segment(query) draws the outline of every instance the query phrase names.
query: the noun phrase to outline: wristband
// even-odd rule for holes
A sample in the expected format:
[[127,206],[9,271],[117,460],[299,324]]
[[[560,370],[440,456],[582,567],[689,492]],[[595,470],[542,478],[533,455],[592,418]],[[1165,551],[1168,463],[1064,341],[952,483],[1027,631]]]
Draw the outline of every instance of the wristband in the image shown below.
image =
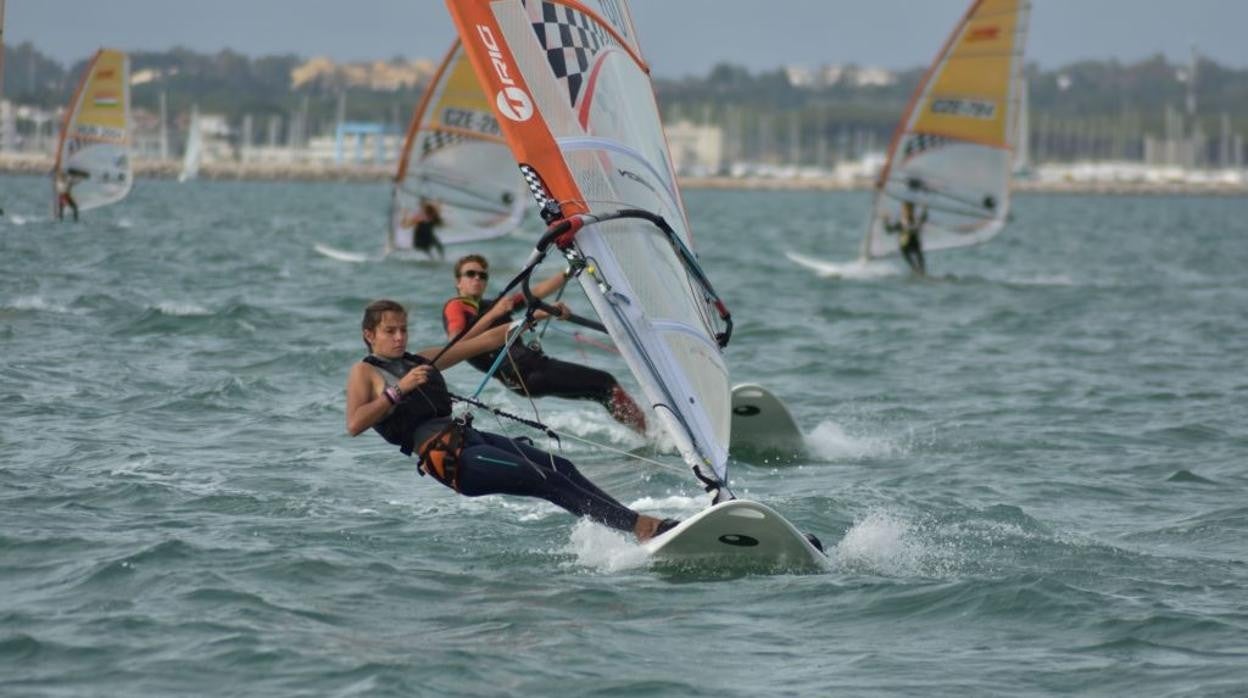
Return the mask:
[[396,404],[402,400],[402,390],[396,385],[389,386],[383,391],[383,395],[388,399],[391,404]]

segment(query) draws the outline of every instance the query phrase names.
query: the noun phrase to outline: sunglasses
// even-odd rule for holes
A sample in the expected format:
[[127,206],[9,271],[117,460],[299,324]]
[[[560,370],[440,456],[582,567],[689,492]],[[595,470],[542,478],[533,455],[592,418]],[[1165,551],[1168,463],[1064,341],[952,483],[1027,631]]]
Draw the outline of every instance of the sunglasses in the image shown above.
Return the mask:
[[489,273],[485,271],[480,271],[473,269],[463,271],[459,276],[471,279],[479,279],[486,282],[489,278]]

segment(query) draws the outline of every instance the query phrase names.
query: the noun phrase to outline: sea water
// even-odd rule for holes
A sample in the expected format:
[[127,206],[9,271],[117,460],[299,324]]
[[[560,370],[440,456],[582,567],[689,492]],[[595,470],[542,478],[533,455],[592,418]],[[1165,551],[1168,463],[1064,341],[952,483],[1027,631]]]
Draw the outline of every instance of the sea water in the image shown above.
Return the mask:
[[[853,265],[870,202],[867,193],[686,191],[695,249],[737,322],[727,357],[734,381],[763,383],[786,402],[804,430],[807,456],[795,464],[733,463],[735,493],[768,504],[827,544],[833,570],[820,575],[659,575],[629,538],[532,499],[455,497],[374,434],[345,435],[342,389],[349,366],[364,354],[358,323],[368,301],[389,296],[409,306],[413,349],[441,342],[440,306],[454,291],[449,265],[378,259],[388,197],[385,185],[140,181],[127,201],[62,224],[48,220],[46,180],[6,176],[0,185],[0,455],[0,694],[19,696],[129,695],[852,696],[1082,695],[1231,696],[1248,690],[1248,202],[1238,198],[1016,196],[1013,223],[990,245],[928,254],[929,278],[914,278],[895,262]],[[642,511],[681,518],[705,506],[705,496],[669,449],[622,429],[595,404],[546,399],[532,404],[490,384],[483,399],[572,434],[561,444],[481,412],[476,424],[558,448],[608,491]],[[553,329],[543,339],[552,355],[610,370],[637,393],[617,355]],[[532,219],[522,235],[474,247],[491,258],[495,289],[513,273],[539,233]],[[474,391],[481,374],[458,366],[447,377],[461,394]],[[316,243],[372,255],[360,264],[318,255]],[[819,271],[792,262],[786,252],[825,261]],[[575,288],[565,296],[577,311],[592,312]]]

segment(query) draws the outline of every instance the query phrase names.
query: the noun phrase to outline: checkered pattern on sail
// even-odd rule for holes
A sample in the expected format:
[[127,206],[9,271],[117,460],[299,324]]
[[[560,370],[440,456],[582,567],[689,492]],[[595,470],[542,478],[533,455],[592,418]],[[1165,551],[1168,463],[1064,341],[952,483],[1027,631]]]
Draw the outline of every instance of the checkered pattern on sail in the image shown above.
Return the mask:
[[520,169],[523,177],[540,211],[544,211],[549,203],[553,202],[540,175],[530,166],[526,164],[520,164]]
[[903,150],[903,159],[907,159],[920,153],[947,145],[954,140],[944,136],[922,133],[914,133],[906,140]]
[[431,154],[446,147],[466,140],[465,136],[459,133],[439,130],[432,130],[424,133],[420,141],[420,149],[421,159],[427,158]]
[[605,46],[618,44],[599,24],[583,13],[569,7],[543,1],[536,8],[532,2],[528,3],[531,18],[534,10],[540,7],[541,19],[534,18],[532,25],[540,44],[546,51],[548,60],[556,78],[565,85],[569,93],[571,106],[575,109],[588,70],[596,54]]

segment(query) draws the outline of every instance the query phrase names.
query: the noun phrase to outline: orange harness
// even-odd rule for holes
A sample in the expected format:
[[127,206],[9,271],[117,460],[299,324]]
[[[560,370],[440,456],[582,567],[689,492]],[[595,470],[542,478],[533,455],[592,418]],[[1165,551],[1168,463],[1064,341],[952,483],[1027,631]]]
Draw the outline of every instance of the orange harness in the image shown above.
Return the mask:
[[457,420],[453,421],[445,428],[423,442],[419,450],[418,471],[423,475],[427,474],[459,493],[459,466],[464,440],[464,431],[471,421],[469,416],[464,422]]

